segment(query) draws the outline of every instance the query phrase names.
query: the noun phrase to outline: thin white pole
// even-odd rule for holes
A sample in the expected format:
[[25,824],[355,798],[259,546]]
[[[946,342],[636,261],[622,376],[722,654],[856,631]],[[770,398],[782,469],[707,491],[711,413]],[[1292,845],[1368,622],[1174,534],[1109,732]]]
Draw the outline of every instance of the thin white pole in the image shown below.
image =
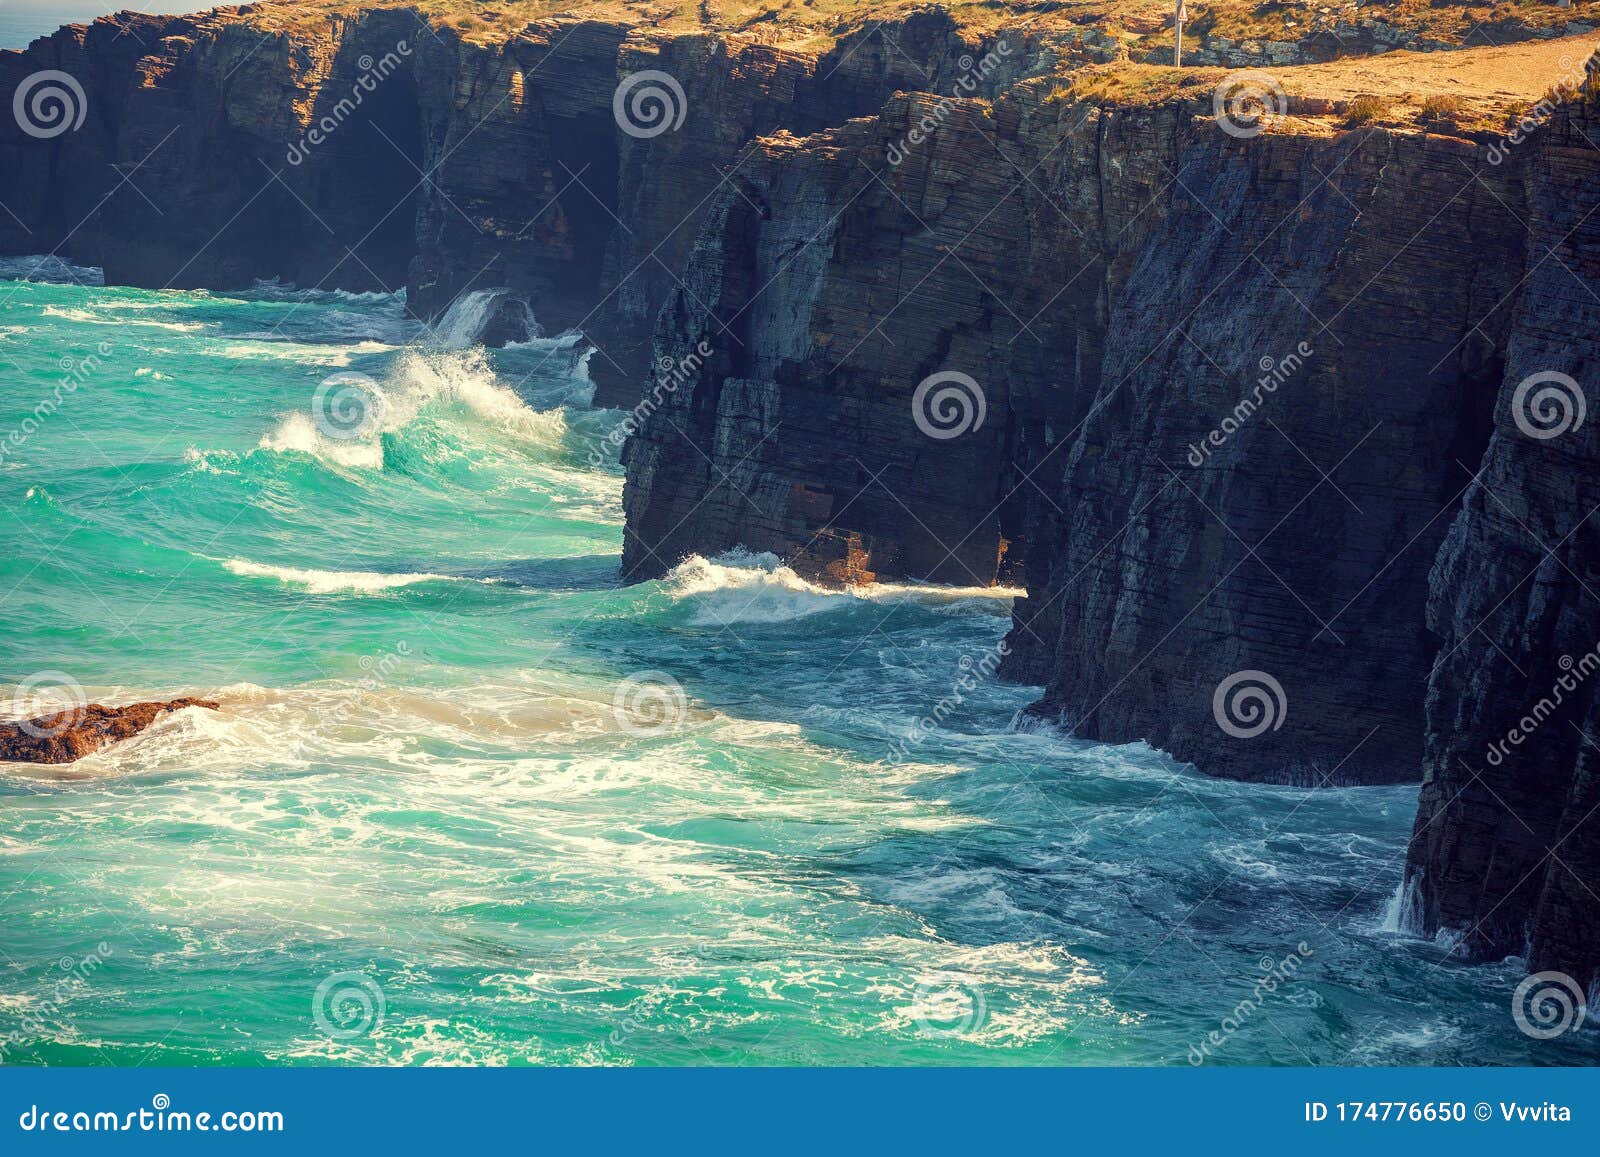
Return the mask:
[[1175,67],[1182,67],[1183,28],[1186,18],[1185,0],[1175,0]]

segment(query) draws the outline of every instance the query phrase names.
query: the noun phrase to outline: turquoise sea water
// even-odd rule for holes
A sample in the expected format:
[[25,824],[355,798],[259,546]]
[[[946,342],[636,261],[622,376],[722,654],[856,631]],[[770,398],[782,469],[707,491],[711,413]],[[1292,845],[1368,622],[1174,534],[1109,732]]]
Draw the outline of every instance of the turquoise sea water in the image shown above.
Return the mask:
[[[950,696],[1006,631],[1006,593],[889,587],[858,595],[818,591],[764,558],[689,559],[664,581],[618,586],[621,474],[608,439],[623,415],[591,408],[580,348],[559,337],[503,351],[440,348],[404,318],[402,299],[262,287],[225,296],[0,279],[0,711],[44,706],[71,679],[94,701],[210,694],[223,709],[182,711],[139,738],[66,768],[0,766],[0,1046],[7,1062],[65,1064],[445,1063],[808,1064],[1518,1063],[1583,1059],[1592,1033],[1541,1043],[1518,1032],[1509,1012],[1516,965],[1463,966],[1438,945],[1385,930],[1416,802],[1414,787],[1303,792],[1202,778],[1144,746],[1103,747],[1011,725],[1036,690],[984,681]],[[355,438],[329,437],[311,418],[319,384],[333,374],[366,374],[385,403]],[[888,757],[943,700],[939,720],[902,760]]]

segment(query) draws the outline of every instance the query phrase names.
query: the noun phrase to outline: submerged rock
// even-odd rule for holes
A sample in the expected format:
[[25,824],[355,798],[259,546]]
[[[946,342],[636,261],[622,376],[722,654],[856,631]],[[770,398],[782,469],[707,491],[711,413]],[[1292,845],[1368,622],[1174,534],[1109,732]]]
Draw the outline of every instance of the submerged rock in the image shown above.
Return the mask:
[[186,697],[165,701],[147,701],[116,707],[93,704],[12,723],[0,723],[0,761],[59,764],[72,762],[97,752],[114,742],[138,735],[167,713],[189,707],[219,708],[217,701]]

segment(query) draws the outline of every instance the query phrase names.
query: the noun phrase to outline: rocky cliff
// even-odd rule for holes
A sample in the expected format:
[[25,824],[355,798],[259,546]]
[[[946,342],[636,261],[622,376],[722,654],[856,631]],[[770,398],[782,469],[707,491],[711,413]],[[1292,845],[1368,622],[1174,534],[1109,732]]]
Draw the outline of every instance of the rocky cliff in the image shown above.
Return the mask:
[[1600,964],[1600,790],[1597,785],[1596,429],[1585,413],[1600,381],[1600,236],[1594,94],[1564,90],[1502,136],[1507,93],[1537,98],[1594,48],[1584,41],[1462,54],[1444,71],[1386,54],[1356,70],[1313,64],[1266,83],[1125,64],[1136,45],[1102,13],[1092,28],[1000,19],[978,28],[931,7],[843,23],[826,37],[558,14],[474,35],[404,7],[345,11],[280,5],[176,19],[122,15],[0,55],[0,84],[16,94],[42,74],[68,75],[79,92],[66,129],[19,113],[0,125],[0,253],[58,252],[137,285],[234,287],[268,276],[321,287],[406,289],[412,310],[433,319],[468,290],[501,286],[548,330],[583,329],[603,401],[639,404],[626,448],[624,574],[658,576],[691,551],[771,550],[823,581],[893,577],[1020,585],[1005,674],[1043,687],[1034,715],[1102,741],[1148,740],[1210,774],[1313,785],[1424,780],[1406,892],[1411,920],[1482,955],[1518,951],[1591,985]]
[[1523,434],[1508,410],[1523,380],[1545,370],[1567,374],[1573,406],[1595,393],[1596,292],[1594,116],[1581,97],[1513,143],[1453,133],[1279,125],[1274,133],[1229,132],[1208,102],[1094,103],[1026,84],[990,102],[898,96],[877,116],[807,138],[767,138],[741,160],[737,185],[716,200],[683,280],[658,319],[657,355],[680,371],[647,401],[641,431],[627,446],[625,572],[650,577],[693,550],[770,549],[824,580],[905,577],[964,583],[1021,579],[1006,673],[1045,686],[1035,714],[1108,742],[1145,739],[1212,774],[1313,785],[1426,780],[1410,870],[1421,923],[1484,953],[1525,952],[1588,983],[1600,965],[1593,696],[1585,682],[1532,741],[1489,768],[1483,752],[1583,653],[1598,667],[1592,435],[1547,443]]
[[[741,148],[757,135],[787,128],[806,133],[875,111],[896,88],[939,84],[985,43],[938,8],[857,29],[825,50],[794,51],[733,34],[691,31],[672,35],[631,23],[561,17],[533,22],[496,40],[468,39],[406,7],[308,15],[285,27],[282,9],[257,6],[183,18],[124,15],[62,30],[22,52],[0,52],[0,87],[10,94],[41,73],[66,74],[77,93],[50,84],[83,121],[67,132],[45,119],[6,118],[0,131],[0,253],[55,253],[105,268],[108,281],[149,286],[237,288],[263,277],[328,288],[406,290],[413,313],[435,320],[463,293],[479,288],[511,288],[549,333],[580,326],[598,348],[591,366],[605,400],[632,402],[647,374],[652,321],[683,268],[701,221]],[[1046,70],[1057,58],[1037,37],[1018,32],[1010,72],[990,78],[991,88],[1027,67]]]
[[[1019,92],[997,103],[953,106],[936,136],[896,166],[884,161],[928,109],[927,99],[900,98],[876,118],[810,139],[766,141],[714,211],[681,291],[662,315],[658,354],[674,363],[703,341],[713,352],[628,446],[626,571],[654,575],[691,550],[765,549],[846,579],[862,573],[972,584],[1022,577],[1010,673],[1048,688],[1038,711],[1107,741],[1146,739],[1220,774],[1321,783],[1414,780],[1422,762],[1422,698],[1434,646],[1423,627],[1429,563],[1485,443],[1507,325],[1503,300],[1524,269],[1516,167],[1490,166],[1462,139],[1377,133],[1236,139],[1186,105],[1109,109]],[[1211,698],[1218,683],[1241,669],[1267,672],[1282,686],[1293,724],[1242,741],[1218,727]],[[960,429],[938,429],[937,388],[918,399],[921,382],[959,373],[947,402]],[[1482,241],[1463,245],[1463,221]]]
[[1531,150],[1520,207],[1528,227],[1529,262],[1505,348],[1506,370],[1494,401],[1492,437],[1433,567],[1427,613],[1440,648],[1428,687],[1425,774],[1408,875],[1418,926],[1460,934],[1479,955],[1527,954],[1531,970],[1559,970],[1589,986],[1593,1008],[1600,949],[1600,543],[1600,426],[1592,411],[1600,396],[1600,151],[1600,117],[1592,105],[1562,109]]

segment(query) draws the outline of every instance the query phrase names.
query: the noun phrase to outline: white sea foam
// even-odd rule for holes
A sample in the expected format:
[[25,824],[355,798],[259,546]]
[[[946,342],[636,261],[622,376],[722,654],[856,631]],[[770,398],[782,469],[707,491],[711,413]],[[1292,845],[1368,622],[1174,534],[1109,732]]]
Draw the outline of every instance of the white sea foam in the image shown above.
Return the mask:
[[1387,904],[1377,930],[1383,934],[1406,936],[1421,936],[1423,927],[1420,873],[1413,873],[1399,884]]
[[955,587],[889,582],[831,590],[806,580],[771,553],[733,551],[709,559],[695,554],[681,563],[664,578],[665,587],[676,599],[693,601],[698,607],[692,621],[702,625],[724,625],[734,623],[781,623],[866,602],[912,601],[935,607],[959,605],[993,615],[1008,612],[1010,600],[1023,592],[1011,588]]
[[343,440],[326,438],[306,413],[293,413],[282,419],[276,429],[261,439],[257,449],[278,453],[293,452],[305,453],[328,463],[342,467],[378,470],[383,467],[383,446],[379,438]]
[[304,289],[275,280],[257,279],[249,290],[237,295],[243,299],[280,302],[329,303],[388,303],[403,304],[406,298],[405,291],[352,291],[341,289]]
[[498,382],[484,351],[431,352],[412,349],[401,356],[389,381],[390,428],[397,428],[412,419],[429,402],[442,401],[460,404],[501,432],[553,448],[559,446],[568,426],[561,410],[532,410],[514,392]]
[[498,434],[551,450],[559,448],[567,426],[561,410],[541,411],[532,409],[496,379],[482,350],[452,352],[409,350],[401,355],[388,379],[381,386],[384,395],[382,427],[363,438],[341,439],[324,436],[307,412],[292,413],[283,418],[276,429],[262,438],[257,448],[275,452],[301,451],[338,466],[380,470],[384,464],[383,435],[398,433],[424,413],[435,413],[439,407],[459,406]]
[[103,316],[99,313],[88,309],[47,306],[42,311],[43,315],[79,323],[109,326],[154,328],[177,332],[193,332],[205,328],[205,322],[179,322],[119,316]]
[[343,368],[349,366],[355,357],[388,352],[396,349],[394,345],[378,341],[362,341],[346,344],[330,345],[281,340],[267,334],[241,335],[241,339],[217,342],[205,348],[207,355],[233,360],[279,361],[297,364]]
[[[495,310],[511,291],[504,287],[475,290],[464,294],[455,300],[430,331],[435,341],[446,349],[455,350],[465,349],[477,343],[490,321]],[[536,321],[525,303],[519,301],[514,304],[522,310],[529,333],[536,332]]]
[[343,592],[370,593],[427,582],[475,581],[433,573],[390,573],[359,571],[334,571],[267,565],[240,559],[228,559],[221,563],[231,573],[244,577],[274,578],[282,582],[302,585],[312,594],[323,594]]

